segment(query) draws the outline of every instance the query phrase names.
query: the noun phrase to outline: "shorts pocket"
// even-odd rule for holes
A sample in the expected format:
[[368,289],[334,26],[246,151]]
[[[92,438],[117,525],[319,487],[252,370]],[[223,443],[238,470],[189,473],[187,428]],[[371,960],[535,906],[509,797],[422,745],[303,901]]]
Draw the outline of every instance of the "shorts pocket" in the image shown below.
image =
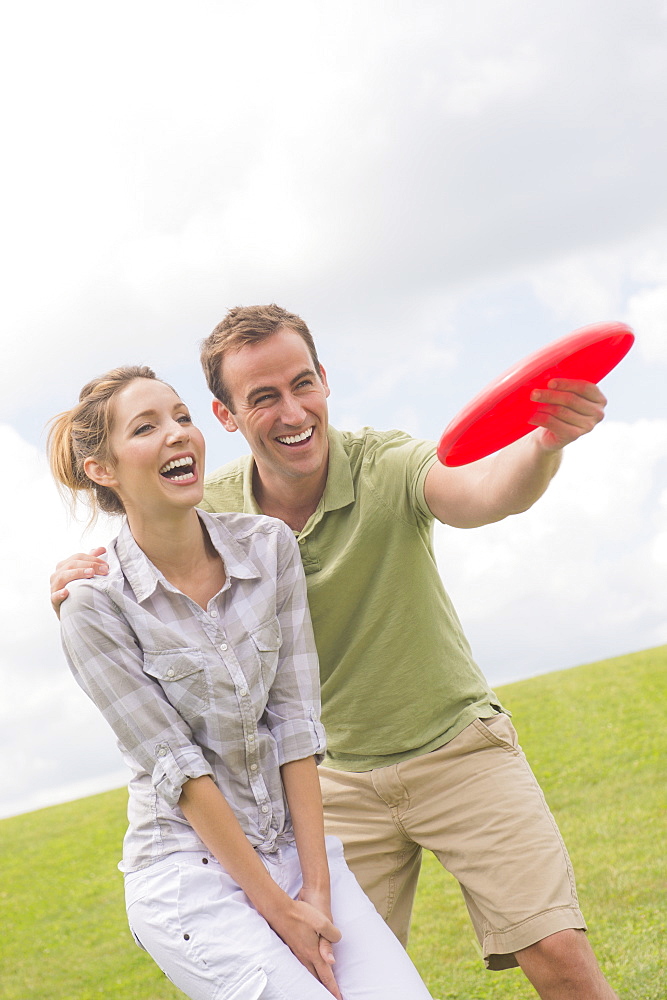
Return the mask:
[[490,720],[477,719],[472,724],[483,739],[494,746],[505,749],[509,752],[516,753],[520,752],[516,731],[509,717],[503,713],[499,713]]

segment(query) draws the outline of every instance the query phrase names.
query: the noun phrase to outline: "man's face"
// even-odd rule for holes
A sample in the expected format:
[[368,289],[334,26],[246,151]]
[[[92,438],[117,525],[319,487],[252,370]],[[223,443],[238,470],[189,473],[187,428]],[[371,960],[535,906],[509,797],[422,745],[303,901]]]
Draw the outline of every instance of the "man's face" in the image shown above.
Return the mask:
[[299,335],[288,328],[282,328],[261,342],[243,346],[238,352],[231,352],[224,358],[224,379],[232,400],[233,412],[218,400],[213,403],[214,414],[228,431],[240,430],[252,450],[261,477],[276,475],[290,479],[317,477],[326,467],[328,456],[327,426],[328,418],[327,398],[329,391],[324,370],[318,375],[307,345]]

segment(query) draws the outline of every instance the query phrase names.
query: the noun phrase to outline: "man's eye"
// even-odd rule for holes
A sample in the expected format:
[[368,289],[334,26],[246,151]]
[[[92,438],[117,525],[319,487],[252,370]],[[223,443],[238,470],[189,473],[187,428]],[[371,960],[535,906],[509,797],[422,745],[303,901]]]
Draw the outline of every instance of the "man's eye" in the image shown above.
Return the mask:
[[255,398],[254,405],[256,406],[260,405],[265,405],[273,399],[272,394],[265,394]]
[[313,383],[312,379],[304,379],[298,383],[296,387],[297,389],[305,387],[310,387],[314,384]]

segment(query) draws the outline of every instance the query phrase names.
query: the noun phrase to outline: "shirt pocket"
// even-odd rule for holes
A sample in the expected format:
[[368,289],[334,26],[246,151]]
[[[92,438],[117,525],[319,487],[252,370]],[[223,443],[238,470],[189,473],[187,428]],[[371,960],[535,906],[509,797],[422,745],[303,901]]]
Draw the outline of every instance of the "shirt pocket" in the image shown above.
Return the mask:
[[267,694],[270,689],[276,674],[279,656],[279,652],[282,642],[282,635],[278,618],[274,618],[248,633],[259,658],[262,683]]
[[210,696],[203,651],[196,647],[185,647],[176,649],[160,650],[144,650],[144,671],[158,682],[170,703],[186,721],[200,717],[209,708]]

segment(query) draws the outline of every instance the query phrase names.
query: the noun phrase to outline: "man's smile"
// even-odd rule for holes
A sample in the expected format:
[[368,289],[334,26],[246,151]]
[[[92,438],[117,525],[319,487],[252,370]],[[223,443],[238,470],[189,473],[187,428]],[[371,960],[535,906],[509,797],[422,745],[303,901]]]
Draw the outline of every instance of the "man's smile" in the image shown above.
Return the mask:
[[314,425],[297,435],[286,436],[277,436],[276,439],[279,443],[286,445],[292,445],[299,444],[310,439],[314,430]]

